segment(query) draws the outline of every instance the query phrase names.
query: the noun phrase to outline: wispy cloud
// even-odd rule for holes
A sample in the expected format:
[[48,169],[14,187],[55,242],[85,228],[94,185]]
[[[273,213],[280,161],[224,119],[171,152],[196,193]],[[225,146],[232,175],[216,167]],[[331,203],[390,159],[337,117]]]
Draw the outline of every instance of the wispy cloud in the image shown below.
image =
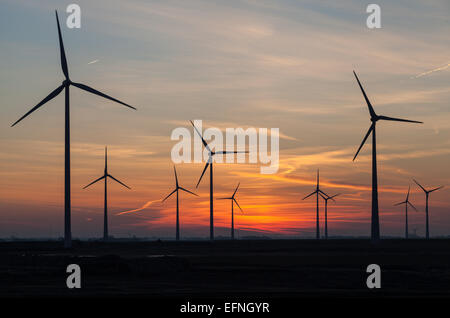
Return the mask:
[[438,71],[442,71],[448,69],[450,67],[450,63],[447,64],[434,69],[421,73],[412,77],[412,79],[421,77]]
[[[130,192],[111,186],[110,193],[114,213],[117,230],[125,229],[131,233],[144,227],[156,235],[174,232],[156,228],[172,228],[175,216],[173,202],[161,207],[157,202],[172,185],[170,151],[175,142],[169,139],[174,125],[192,129],[187,119],[203,119],[204,127],[280,128],[280,169],[276,175],[264,176],[258,173],[260,165],[222,164],[215,171],[217,195],[228,195],[238,178],[242,183],[241,202],[247,214],[239,219],[242,227],[279,232],[289,228],[309,229],[314,221],[314,202],[301,202],[298,196],[315,185],[315,170],[320,167],[322,186],[345,194],[333,208],[339,218],[335,227],[345,226],[346,233],[356,228],[355,214],[364,222],[370,220],[367,207],[370,202],[371,144],[366,144],[355,163],[351,161],[369,124],[367,109],[351,70],[357,71],[371,100],[380,114],[423,120],[426,124],[409,129],[387,123],[379,130],[380,204],[402,197],[412,173],[430,184],[448,184],[450,117],[448,106],[449,85],[438,78],[448,76],[448,63],[449,42],[446,28],[448,0],[409,0],[407,5],[389,3],[389,24],[378,31],[366,29],[364,4],[351,0],[325,4],[319,1],[249,0],[223,2],[203,0],[181,1],[149,1],[129,0],[124,7],[119,0],[97,0],[83,3],[85,23],[89,24],[90,36],[79,38],[75,33],[63,30],[70,65],[80,65],[72,70],[81,81],[138,107],[138,112],[131,112],[100,98],[73,89],[73,141],[72,145],[73,201],[85,211],[96,208],[100,216],[100,191],[82,191],[82,186],[102,169],[104,145],[110,145],[111,170],[134,189]],[[1,72],[0,151],[0,203],[9,202],[12,208],[2,208],[11,220],[20,221],[16,210],[33,217],[35,210],[19,207],[22,201],[36,208],[54,203],[59,214],[63,190],[63,95],[56,98],[16,129],[9,129],[10,124],[60,80],[59,60],[53,13],[55,1],[6,0],[5,14],[11,15],[12,24],[35,23],[35,28],[6,28],[1,43],[5,58],[0,60]],[[208,189],[206,181],[198,189],[200,197],[183,200],[183,223],[208,229]],[[194,186],[204,165],[183,163],[179,168],[183,184]],[[442,212],[434,215],[448,232],[450,221],[444,222],[448,208],[448,191],[436,194],[436,207],[442,201]],[[101,218],[75,213],[73,218],[82,225],[98,223]],[[222,210],[218,201],[217,222],[229,227],[228,205]],[[426,80],[409,80],[413,74]],[[49,74],[36,80],[35,74]],[[94,218],[88,224],[85,216]]]
[[116,215],[121,215],[125,214],[138,212],[143,210],[154,204],[154,203],[161,202],[161,200],[151,200],[153,201],[149,201],[146,203],[141,207],[137,209],[125,211],[117,213]]

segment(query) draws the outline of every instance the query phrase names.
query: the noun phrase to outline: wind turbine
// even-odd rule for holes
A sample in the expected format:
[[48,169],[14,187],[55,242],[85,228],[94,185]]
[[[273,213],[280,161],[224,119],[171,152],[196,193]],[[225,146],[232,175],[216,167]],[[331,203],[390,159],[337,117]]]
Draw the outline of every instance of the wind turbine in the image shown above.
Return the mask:
[[180,238],[179,223],[179,190],[181,190],[196,196],[198,196],[198,195],[180,186],[179,186],[176,169],[174,165],[174,170],[176,185],[175,189],[167,196],[161,201],[163,202],[173,194],[176,193],[176,239],[178,242]]
[[209,165],[210,171],[210,240],[214,240],[214,233],[213,210],[213,159],[214,155],[220,154],[237,153],[248,153],[248,151],[212,151],[208,145],[208,143],[203,139],[202,135],[192,121],[190,121],[195,130],[200,137],[204,146],[208,151],[209,156],[205,166],[197,184],[196,187],[197,188],[205,172]]
[[353,72],[355,77],[361,90],[368,107],[370,116],[370,119],[372,123],[356,153],[353,159],[353,162],[355,160],[360,151],[367,139],[372,132],[372,204],[371,227],[371,237],[372,241],[377,242],[380,238],[379,214],[378,197],[377,167],[376,148],[376,124],[378,120],[396,121],[414,123],[422,123],[424,122],[403,119],[384,116],[376,114],[354,70]]
[[104,179],[104,230],[103,239],[106,241],[109,237],[108,232],[108,228],[107,197],[107,179],[108,177],[125,187],[129,189],[132,189],[126,185],[108,173],[107,156],[107,147],[105,147],[105,160],[104,175],[90,183],[84,187],[82,188],[85,189],[99,181],[100,181]]
[[234,239],[234,203],[236,203],[239,209],[243,212],[242,208],[239,205],[236,199],[235,200],[235,196],[238,190],[240,184],[239,182],[232,196],[230,197],[224,198],[220,198],[217,200],[231,200],[231,239],[235,240]]
[[410,205],[416,212],[417,210],[413,204],[409,201],[410,189],[410,187],[409,186],[406,198],[406,200],[402,202],[395,204],[394,206],[405,204],[405,238],[408,239],[408,205]]
[[328,235],[327,218],[327,210],[328,200],[330,199],[334,201],[335,202],[334,198],[340,195],[341,194],[336,194],[332,196],[326,196],[321,193],[320,194],[323,199],[324,199],[325,203],[325,239],[328,239]]
[[430,190],[427,190],[414,179],[412,180],[425,192],[426,196],[426,239],[429,239],[429,217],[428,208],[429,194],[440,189],[444,187],[445,186],[441,186]]
[[302,199],[303,200],[304,200],[313,195],[316,194],[316,239],[320,239],[319,217],[319,194],[322,194],[328,197],[328,195],[321,190],[320,191],[319,182],[319,168],[317,171],[317,179],[316,190],[311,193]]
[[57,11],[55,10],[59,39],[61,66],[65,79],[60,86],[55,89],[51,93],[24,115],[11,126],[12,127],[46,103],[54,98],[64,90],[65,92],[65,204],[64,225],[65,223],[64,232],[64,245],[66,248],[70,248],[72,244],[71,233],[71,192],[70,188],[71,184],[70,179],[70,116],[69,87],[72,85],[86,91],[113,101],[133,109],[135,108],[114,98],[96,90],[84,84],[72,82],[69,77],[68,67],[59,22]]

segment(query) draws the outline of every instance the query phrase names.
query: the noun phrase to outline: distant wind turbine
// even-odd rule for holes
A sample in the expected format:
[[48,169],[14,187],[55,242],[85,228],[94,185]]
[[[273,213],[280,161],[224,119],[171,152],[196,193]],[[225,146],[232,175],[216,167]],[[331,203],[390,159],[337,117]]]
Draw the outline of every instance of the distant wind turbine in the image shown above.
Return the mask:
[[372,204],[371,227],[371,237],[372,241],[377,242],[380,238],[379,214],[378,197],[377,169],[376,144],[376,124],[378,120],[398,121],[402,122],[417,123],[422,123],[424,122],[389,117],[376,114],[354,70],[353,72],[355,77],[361,90],[368,107],[372,124],[366,134],[353,159],[353,161],[355,160],[360,151],[367,139],[372,132]]
[[174,165],[174,170],[176,185],[175,189],[167,196],[161,201],[163,202],[173,194],[176,193],[176,240],[179,241],[180,239],[179,219],[179,190],[181,190],[196,196],[198,196],[198,195],[180,186],[178,181],[177,174],[175,166]]
[[231,197],[221,198],[217,199],[220,200],[231,200],[231,239],[235,240],[234,239],[234,203],[236,203],[236,204],[241,211],[242,212],[243,212],[242,208],[239,205],[236,199],[235,200],[235,196],[238,190],[240,184],[239,182],[232,196]]
[[427,190],[414,179],[413,179],[416,184],[425,192],[426,196],[426,239],[429,239],[429,203],[428,205],[429,198],[429,194],[433,192],[443,188],[445,186],[441,186],[430,190]]
[[190,121],[195,130],[200,137],[204,146],[208,151],[209,156],[203,171],[195,188],[197,188],[209,165],[210,171],[210,240],[214,240],[214,232],[213,211],[213,159],[214,155],[221,154],[235,153],[233,154],[242,153],[248,153],[248,151],[212,151],[208,145],[208,143],[203,139],[202,135],[192,121]]
[[105,160],[104,175],[90,183],[84,187],[82,188],[85,189],[99,181],[100,181],[104,179],[104,231],[103,238],[105,241],[109,239],[108,230],[108,215],[107,210],[108,212],[107,205],[107,179],[108,177],[125,187],[129,189],[132,189],[108,173],[107,156],[107,147],[105,147]]
[[70,118],[69,87],[72,85],[86,91],[113,101],[133,109],[135,108],[114,98],[96,90],[84,84],[72,82],[69,77],[68,66],[61,33],[57,11],[55,11],[56,16],[59,40],[61,64],[63,75],[64,73],[65,79],[61,85],[54,90],[46,97],[12,125],[12,127],[46,103],[54,98],[64,90],[65,90],[65,213],[64,222],[65,226],[64,231],[64,246],[69,249],[72,246],[71,231],[71,195],[70,184],[71,186],[70,177]]
[[317,179],[316,190],[311,193],[302,199],[303,200],[304,200],[313,195],[316,194],[316,239],[320,239],[320,235],[319,218],[319,196],[320,194],[324,195],[328,197],[328,195],[321,190],[320,191],[319,182],[319,168],[317,171]]
[[410,205],[416,212],[417,210],[413,204],[409,201],[410,189],[410,187],[409,186],[406,198],[406,200],[402,202],[396,204],[393,206],[398,206],[404,204],[405,204],[405,238],[408,239],[408,205]]
[[328,234],[327,217],[327,210],[328,200],[336,201],[333,199],[341,194],[336,194],[332,196],[327,196],[320,193],[321,197],[324,199],[325,203],[325,239],[328,239]]

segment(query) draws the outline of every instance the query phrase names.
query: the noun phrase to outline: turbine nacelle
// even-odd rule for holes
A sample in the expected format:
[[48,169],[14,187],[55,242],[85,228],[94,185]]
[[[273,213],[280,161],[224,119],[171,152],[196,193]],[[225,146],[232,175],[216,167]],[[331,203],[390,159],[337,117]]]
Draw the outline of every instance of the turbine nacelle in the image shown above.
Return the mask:
[[179,190],[181,190],[188,193],[193,195],[198,196],[198,195],[180,186],[179,185],[177,173],[175,166],[174,167],[174,171],[175,181],[176,185],[174,190],[161,201],[162,202],[166,201],[169,197],[175,193],[178,193]]
[[332,196],[327,196],[321,193],[319,193],[323,200],[326,202],[331,199],[332,201],[337,202],[333,199],[336,197],[340,195],[340,193],[336,194]]
[[426,189],[414,179],[413,180],[425,193],[427,197],[428,197],[430,193],[441,189],[445,187],[443,186],[442,186],[428,190]]
[[84,187],[82,188],[85,189],[89,187],[97,182],[102,180],[105,179],[105,181],[109,178],[115,181],[119,184],[126,188],[131,190],[131,188],[111,175],[108,173],[107,168],[107,151],[105,147],[105,160],[104,175],[95,180]]
[[393,205],[396,206],[404,204],[406,205],[406,208],[409,204],[415,211],[418,211],[414,205],[409,201],[410,189],[410,188],[409,186],[405,201],[400,202],[396,204]]
[[62,85],[53,90],[51,93],[35,106],[19,119],[11,125],[13,127],[32,113],[51,100],[57,96],[62,92],[64,88],[68,87],[71,85],[78,87],[78,88],[93,94],[115,102],[136,110],[136,108],[119,100],[112,97],[84,84],[72,82],[69,77],[69,75],[66,56],[64,48],[62,36],[57,12],[55,10],[56,16],[60,49],[61,66],[65,79],[62,83]]
[[364,89],[358,78],[357,74],[353,71],[355,77],[357,81],[366,102],[369,111],[370,117],[370,119],[372,123],[367,132],[353,159],[353,161],[355,160],[370,134],[374,132],[376,125],[376,123],[380,120],[393,121],[413,123],[422,123],[424,122],[405,119],[390,117],[376,114],[372,105],[366,94]]
[[236,204],[242,213],[243,213],[243,211],[236,199],[235,196],[239,188],[240,184],[239,182],[236,188],[231,197],[218,198],[218,200],[230,200],[235,203],[236,203]]
[[192,120],[190,120],[190,122],[197,133],[201,139],[202,142],[204,146],[208,151],[209,156],[203,171],[196,186],[197,189],[201,180],[204,174],[209,166],[210,166],[210,170],[212,174],[212,172],[213,156],[217,154],[223,154],[221,155],[227,154],[248,153],[248,151],[213,151],[203,137],[201,133],[194,124]]

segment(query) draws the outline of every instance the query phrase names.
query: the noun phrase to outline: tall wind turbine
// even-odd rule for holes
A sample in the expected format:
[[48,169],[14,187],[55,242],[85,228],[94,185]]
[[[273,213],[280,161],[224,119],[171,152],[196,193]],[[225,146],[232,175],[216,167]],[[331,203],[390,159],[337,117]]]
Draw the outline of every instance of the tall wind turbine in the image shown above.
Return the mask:
[[371,238],[374,242],[380,240],[379,212],[378,199],[377,167],[376,148],[376,124],[378,120],[397,121],[401,122],[418,123],[422,123],[424,122],[403,119],[384,116],[376,114],[355,72],[353,71],[355,77],[361,90],[368,107],[370,116],[370,119],[372,123],[356,153],[353,159],[353,162],[355,160],[360,151],[370,134],[372,133],[372,204],[371,227]]
[[410,189],[410,187],[409,186],[406,198],[406,200],[402,202],[395,204],[394,206],[405,204],[405,238],[408,239],[408,205],[410,205],[416,212],[417,210],[413,204],[409,201]]
[[236,199],[235,200],[235,196],[238,190],[240,184],[239,182],[232,196],[230,197],[224,198],[220,198],[217,200],[231,200],[231,239],[235,240],[234,239],[234,203],[236,203],[239,209],[243,212],[242,208],[239,205]]
[[429,212],[428,208],[429,194],[440,189],[444,187],[445,186],[441,186],[430,190],[427,190],[414,179],[413,179],[416,184],[425,192],[426,196],[426,239],[429,239]]
[[324,199],[325,203],[325,239],[328,239],[328,235],[327,218],[327,210],[328,200],[333,200],[335,202],[334,198],[340,195],[341,194],[336,194],[332,196],[326,196],[321,193],[320,194],[323,199]]
[[319,168],[317,171],[317,182],[315,191],[314,191],[302,199],[303,200],[304,200],[313,195],[316,194],[316,239],[320,239],[320,235],[319,218],[319,195],[322,194],[328,197],[328,195],[321,190],[320,191],[319,182]]
[[104,172],[103,176],[102,176],[82,188],[85,189],[99,181],[103,180],[104,178],[104,231],[103,238],[105,241],[109,239],[108,230],[108,215],[107,210],[108,212],[107,205],[107,179],[108,177],[125,187],[129,189],[132,189],[126,185],[108,173],[107,156],[107,147],[105,147],[105,163]]
[[203,139],[202,135],[192,121],[190,121],[195,130],[200,137],[204,146],[208,151],[209,156],[203,171],[196,186],[197,189],[204,174],[208,167],[210,168],[210,240],[214,240],[214,232],[213,211],[213,159],[214,155],[220,154],[237,153],[248,153],[248,151],[212,151],[208,145],[208,143]]
[[178,181],[177,174],[175,166],[174,165],[174,170],[176,185],[175,189],[167,196],[161,201],[163,202],[173,194],[176,193],[176,239],[178,242],[180,238],[179,221],[179,190],[181,190],[196,196],[198,196],[198,195],[180,186]]
[[61,85],[54,90],[46,97],[12,125],[12,127],[49,101],[58,95],[64,90],[65,92],[65,207],[64,222],[65,226],[64,231],[64,246],[67,248],[71,247],[72,243],[71,236],[71,195],[70,184],[71,186],[70,177],[70,118],[69,87],[72,85],[86,91],[113,101],[133,109],[135,108],[114,98],[96,90],[84,84],[72,82],[69,77],[69,73],[68,68],[58,16],[57,12],[55,11],[56,16],[59,40],[61,64],[63,75],[64,73],[65,79]]

